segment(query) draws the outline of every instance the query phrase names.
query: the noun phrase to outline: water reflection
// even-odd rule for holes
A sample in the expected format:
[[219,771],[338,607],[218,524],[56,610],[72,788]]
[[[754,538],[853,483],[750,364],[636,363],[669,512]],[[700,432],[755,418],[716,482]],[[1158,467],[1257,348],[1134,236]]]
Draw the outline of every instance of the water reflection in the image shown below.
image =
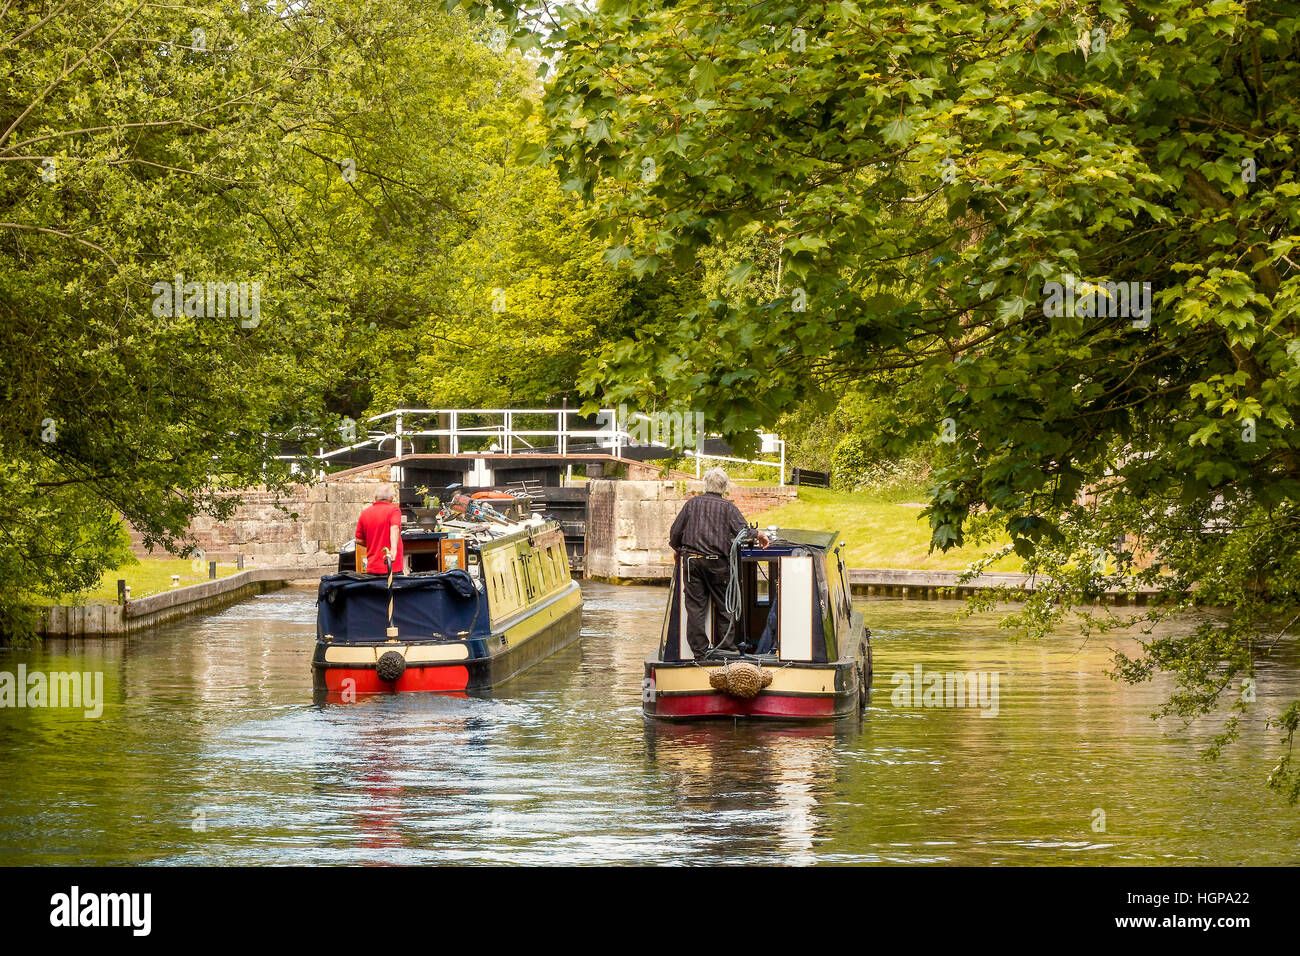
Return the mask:
[[835,790],[838,744],[853,740],[860,731],[860,719],[808,726],[759,725],[737,722],[683,723],[648,722],[645,727],[648,760],[659,771],[667,776],[683,820],[690,821],[682,833],[704,844],[721,821],[727,825],[728,839],[751,846],[752,852],[779,851],[785,863],[804,865],[816,862],[814,845],[823,826],[821,801]]
[[[1262,785],[1278,744],[1263,718],[1300,694],[1294,650],[1259,669],[1259,707],[1247,713],[1241,739],[1216,763],[1198,757],[1217,724],[1149,720],[1164,686],[1129,687],[1108,680],[1108,649],[1063,638],[1032,644],[1009,643],[990,617],[956,619],[954,603],[877,601],[862,606],[875,635],[876,686],[863,719],[818,725],[645,723],[640,712],[641,663],[656,647],[665,592],[658,588],[587,586],[582,639],[485,699],[409,694],[339,704],[314,700],[309,663],[315,626],[312,590],[266,594],[213,615],[122,640],[50,642],[38,651],[0,652],[0,669],[102,670],[106,704],[99,721],[64,710],[0,709],[0,863],[354,863],[366,865],[463,862],[756,863],[1293,863],[1300,859],[1300,812],[1282,805]],[[982,717],[977,709],[893,706],[891,676],[926,670],[995,671],[1000,676],[998,717]],[[1105,831],[1092,828],[1097,808],[1106,813]]]

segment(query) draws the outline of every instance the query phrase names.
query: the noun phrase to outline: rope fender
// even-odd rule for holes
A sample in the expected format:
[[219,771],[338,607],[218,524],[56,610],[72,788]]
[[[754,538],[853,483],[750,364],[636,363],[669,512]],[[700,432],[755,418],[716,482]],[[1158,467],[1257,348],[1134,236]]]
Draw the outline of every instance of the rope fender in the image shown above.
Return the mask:
[[402,676],[407,666],[403,655],[395,651],[388,651],[380,656],[376,664],[376,672],[379,679],[386,682],[395,682]]
[[771,672],[746,661],[724,663],[723,667],[711,671],[709,677],[710,685],[715,689],[732,696],[743,699],[751,699],[773,682],[773,676]]

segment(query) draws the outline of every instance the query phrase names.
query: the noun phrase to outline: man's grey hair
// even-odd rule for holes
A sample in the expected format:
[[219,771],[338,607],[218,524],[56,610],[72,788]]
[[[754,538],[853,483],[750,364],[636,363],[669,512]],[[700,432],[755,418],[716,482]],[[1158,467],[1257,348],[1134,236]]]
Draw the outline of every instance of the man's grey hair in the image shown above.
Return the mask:
[[723,469],[715,467],[709,470],[703,475],[703,479],[706,492],[713,492],[721,494],[725,494],[728,488],[729,483],[729,479],[726,473]]
[[375,489],[374,499],[377,501],[392,501],[394,496],[394,491],[392,485],[388,483],[382,483]]

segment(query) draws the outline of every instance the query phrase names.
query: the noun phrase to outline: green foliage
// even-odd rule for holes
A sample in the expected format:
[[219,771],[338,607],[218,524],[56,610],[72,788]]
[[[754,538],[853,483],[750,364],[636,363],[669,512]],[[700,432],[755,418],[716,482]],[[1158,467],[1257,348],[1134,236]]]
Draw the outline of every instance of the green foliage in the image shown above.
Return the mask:
[[[608,0],[597,7],[562,7],[556,30],[526,40],[550,44],[559,57],[542,106],[550,129],[546,151],[564,183],[594,202],[620,256],[637,275],[712,254],[722,260],[756,242],[756,252],[727,269],[735,294],[697,303],[672,322],[609,350],[591,386],[618,395],[646,391],[706,408],[712,423],[731,435],[772,421],[826,382],[902,372],[939,400],[937,416],[912,428],[915,441],[944,436],[928,513],[934,548],[959,547],[980,513],[998,515],[1020,556],[1040,559],[1076,593],[1088,593],[1062,552],[1073,536],[1112,541],[1132,516],[1108,510],[1076,515],[1078,495],[1110,477],[1121,481],[1125,498],[1180,515],[1182,530],[1147,531],[1168,572],[1162,588],[1225,569],[1225,600],[1234,581],[1284,574],[1255,549],[1227,554],[1232,536],[1300,499],[1300,268],[1300,188],[1293,159],[1300,122],[1300,7],[1297,3],[1176,0],[1064,5],[1054,0],[993,0],[985,4],[836,3],[804,8],[730,2]],[[1210,710],[1245,658],[1213,656],[1263,626],[1261,616],[1234,613],[1231,621],[1197,633],[1172,659],[1153,646],[1149,661],[1173,668],[1184,685],[1175,707]],[[1119,295],[1057,306],[1054,298],[1073,279],[1134,284],[1135,300],[1121,309]],[[1266,609],[1287,614],[1286,588],[1269,587]],[[779,248],[779,286],[757,252]],[[1297,538],[1281,531],[1278,546],[1295,553]],[[1153,293],[1149,312],[1140,305],[1145,282]]]
[[[1295,128],[1295,5],[1173,2],[1096,9],[1000,0],[989,7],[837,4],[807,13],[741,4],[610,2],[594,10],[565,7],[554,43],[564,53],[543,105],[551,129],[548,150],[564,181],[596,202],[633,267],[645,270],[759,233],[781,240],[783,289],[698,305],[648,348],[616,349],[605,371],[614,391],[651,378],[668,396],[702,402],[728,433],[773,420],[827,368],[868,373],[902,365],[914,367],[936,391],[959,432],[949,495],[936,501],[936,544],[959,543],[970,509],[987,504],[1008,511],[1014,536],[1031,542],[1052,528],[1040,511],[1071,499],[1119,436],[1167,442],[1195,495],[1250,476],[1290,494],[1296,476],[1271,472],[1276,456],[1295,458],[1288,426],[1294,420],[1296,280],[1286,262],[1300,187],[1285,159]],[[1068,276],[1153,283],[1157,318],[1147,329],[1116,317],[1046,314],[1043,283]],[[1259,431],[1253,448],[1235,437],[1248,417]],[[1242,182],[1240,159],[1256,162],[1258,182]],[[795,288],[807,294],[807,312],[792,307]],[[1082,30],[1100,32],[1081,49]]]
[[506,166],[498,178],[500,201],[497,213],[488,215],[443,269],[457,285],[449,291],[445,307],[454,320],[416,323],[412,339],[419,347],[409,367],[392,362],[378,374],[391,385],[376,393],[378,405],[420,402],[429,407],[520,407],[558,404],[561,398],[575,398],[575,383],[603,343],[624,333],[635,322],[652,322],[657,311],[678,309],[679,286],[690,283],[690,276],[659,276],[638,280],[606,263],[601,245],[591,239],[589,217],[579,201],[562,197],[551,170]]
[[516,53],[491,49],[489,26],[471,24],[464,15],[415,16],[409,3],[388,3],[390,23],[367,47],[365,69],[347,75],[346,113],[299,133],[306,160],[295,173],[295,221],[285,227],[302,237],[300,277],[322,300],[318,318],[331,324],[331,408],[355,416],[402,406],[462,407],[534,404],[572,393],[577,370],[590,352],[595,333],[625,301],[628,281],[601,263],[603,248],[589,238],[579,202],[563,199],[553,172],[515,162],[540,136],[534,112],[539,86]]
[[828,386],[779,419],[775,429],[787,438],[787,459],[791,466],[831,472],[836,487],[847,491],[880,484],[887,473],[916,483],[926,475],[935,451],[935,442],[913,437],[917,423],[934,419],[935,408],[932,397],[916,391],[913,380],[895,374],[881,381],[849,384],[837,398],[835,386]]
[[[148,543],[184,553],[187,527],[196,514],[227,515],[238,500],[222,493],[263,482],[275,490],[291,480],[278,437],[333,444],[340,414],[360,415],[377,404],[541,399],[568,393],[603,324],[622,330],[650,298],[637,282],[600,266],[602,247],[586,236],[580,204],[563,198],[551,171],[517,166],[515,154],[537,140],[536,81],[516,53],[490,49],[488,27],[410,0],[323,0],[310,4],[234,6],[214,0],[178,7],[77,0],[62,4],[7,3],[0,22],[0,263],[0,343],[10,368],[0,388],[0,569],[6,574],[0,634],[29,633],[32,619],[17,609],[21,593],[51,596],[83,590],[123,556],[119,518],[124,515]],[[260,283],[257,315],[211,314],[207,307],[171,313],[155,285],[180,275],[189,283]],[[507,310],[491,311],[495,286],[507,287]]]
[[[123,557],[119,515],[125,515],[151,541],[175,547],[190,515],[226,509],[216,494],[223,485],[284,477],[267,459],[264,436],[310,420],[313,389],[303,343],[313,341],[310,311],[295,308],[292,252],[276,246],[267,218],[288,201],[281,171],[291,152],[284,132],[329,114],[334,104],[321,53],[339,25],[320,16],[274,15],[264,8],[230,9],[224,4],[153,8],[110,2],[5,6],[0,89],[0,346],[10,365],[0,389],[0,467],[5,483],[0,561],[10,593],[58,594],[85,588]],[[205,317],[164,313],[156,285],[179,274],[188,282],[260,282],[260,313]],[[0,611],[0,632],[22,635],[30,627],[7,599]]]
[[[640,282],[602,262],[603,246],[588,235],[589,210],[562,194],[553,171],[516,162],[539,144],[538,84],[521,56],[490,44],[492,26],[408,0],[324,0],[307,5],[234,7],[215,0],[175,8],[74,0],[58,6],[7,4],[3,13],[0,113],[0,343],[12,366],[0,392],[0,519],[17,531],[0,541],[0,566],[14,592],[53,595],[81,590],[121,556],[118,528],[122,514],[153,544],[184,552],[186,527],[196,514],[228,515],[238,499],[220,493],[262,482],[279,489],[291,478],[278,454],[282,435],[309,447],[336,442],[338,418],[401,404],[514,405],[573,395],[575,377],[602,337],[617,336],[679,295],[668,276]],[[157,282],[259,282],[258,315],[159,314]],[[31,624],[9,596],[0,608],[0,632],[24,634]]]

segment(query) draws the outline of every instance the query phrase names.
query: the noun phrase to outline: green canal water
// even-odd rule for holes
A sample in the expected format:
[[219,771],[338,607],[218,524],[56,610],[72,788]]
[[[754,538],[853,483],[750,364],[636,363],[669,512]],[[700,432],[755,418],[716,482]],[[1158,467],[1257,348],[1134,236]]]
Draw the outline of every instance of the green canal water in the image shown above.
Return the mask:
[[[1008,641],[992,617],[957,618],[955,602],[874,601],[860,605],[874,634],[876,686],[865,718],[832,726],[646,725],[639,710],[643,660],[657,643],[664,589],[587,585],[582,641],[483,700],[409,694],[336,705],[314,703],[309,666],[314,626],[314,591],[294,588],[253,598],[222,612],[117,642],[50,642],[40,651],[0,652],[0,671],[104,671],[106,703],[98,720],[67,709],[0,708],[0,864],[873,863],[898,864],[1295,864],[1300,861],[1300,810],[1287,807],[1263,786],[1279,736],[1262,719],[1300,693],[1300,667],[1294,657],[1265,664],[1241,740],[1214,763],[1198,757],[1215,724],[1151,720],[1162,686],[1129,687],[1107,679],[1108,649],[1065,636],[1038,643]],[[997,708],[893,706],[894,674],[914,675],[918,663],[924,672],[981,671],[998,676]]]

